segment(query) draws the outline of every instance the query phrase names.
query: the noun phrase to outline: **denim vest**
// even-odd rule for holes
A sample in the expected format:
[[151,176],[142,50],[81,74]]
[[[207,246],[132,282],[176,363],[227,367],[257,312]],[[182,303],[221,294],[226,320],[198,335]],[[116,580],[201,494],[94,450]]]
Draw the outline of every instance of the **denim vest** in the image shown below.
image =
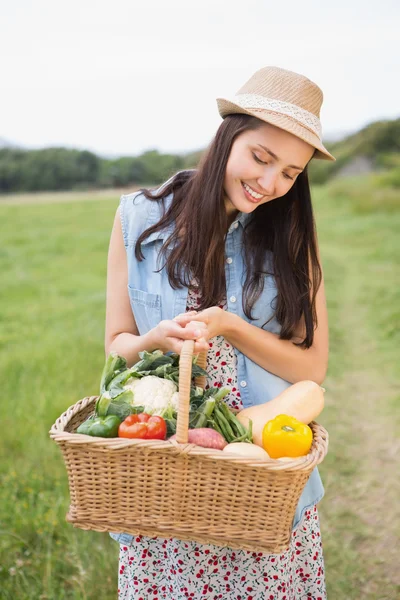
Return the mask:
[[[188,288],[173,290],[169,283],[166,269],[156,272],[161,266],[157,260],[162,243],[173,231],[173,224],[164,230],[151,234],[141,245],[145,260],[140,262],[135,259],[135,243],[142,232],[159,221],[162,215],[162,207],[158,202],[149,200],[139,192],[121,196],[120,213],[124,243],[127,253],[128,277],[128,290],[131,306],[140,335],[144,334],[164,319],[172,319],[178,314],[186,311]],[[273,317],[264,328],[277,335],[281,328],[274,316],[273,304],[277,293],[274,276],[266,276],[264,290],[254,305],[252,315],[257,318],[250,322],[244,313],[242,303],[242,291],[245,278],[244,263],[241,251],[243,228],[251,215],[239,213],[238,218],[231,224],[226,237],[225,250],[226,258],[225,267],[227,290],[227,310],[256,326],[260,327]],[[275,397],[292,384],[265,370],[235,348],[234,349],[237,359],[237,373],[242,403],[245,408],[265,403]],[[293,529],[296,528],[306,509],[319,502],[325,493],[318,470],[316,467],[312,472],[299,500],[293,522]],[[110,534],[116,541],[129,545],[133,538],[128,534]],[[172,200],[172,193],[164,199],[166,211]]]

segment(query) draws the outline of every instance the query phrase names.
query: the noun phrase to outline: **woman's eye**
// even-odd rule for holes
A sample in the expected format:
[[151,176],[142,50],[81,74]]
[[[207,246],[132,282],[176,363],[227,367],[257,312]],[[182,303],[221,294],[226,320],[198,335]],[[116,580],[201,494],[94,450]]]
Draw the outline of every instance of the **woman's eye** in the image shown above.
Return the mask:
[[261,164],[267,164],[267,163],[258,158],[256,154],[252,153],[252,155],[256,162],[260,163]]
[[[252,152],[252,155],[254,159],[257,163],[264,164],[268,164],[268,163],[261,160],[257,155]],[[288,179],[292,181],[295,179],[291,177],[285,173],[283,173],[284,178]]]

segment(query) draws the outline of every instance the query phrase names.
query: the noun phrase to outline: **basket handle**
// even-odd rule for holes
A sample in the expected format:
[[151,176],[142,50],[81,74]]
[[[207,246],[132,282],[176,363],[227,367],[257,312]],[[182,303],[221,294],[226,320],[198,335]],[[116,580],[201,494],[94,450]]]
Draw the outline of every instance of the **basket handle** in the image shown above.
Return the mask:
[[[179,364],[179,400],[177,418],[176,441],[182,444],[188,443],[189,416],[190,402],[190,393],[192,373],[192,359],[195,340],[185,340],[182,347]],[[197,364],[204,369],[206,368],[207,351],[199,353]],[[202,376],[195,379],[196,385],[205,389],[206,376]]]

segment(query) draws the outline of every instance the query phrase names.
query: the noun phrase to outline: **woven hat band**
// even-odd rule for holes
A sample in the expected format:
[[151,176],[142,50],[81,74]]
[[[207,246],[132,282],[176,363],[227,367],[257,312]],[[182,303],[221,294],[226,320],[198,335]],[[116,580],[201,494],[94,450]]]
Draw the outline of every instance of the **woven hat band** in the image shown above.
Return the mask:
[[239,94],[234,97],[233,101],[244,109],[248,109],[252,110],[263,109],[289,116],[309,129],[321,139],[322,135],[322,129],[320,120],[315,115],[300,107],[290,103],[255,94]]

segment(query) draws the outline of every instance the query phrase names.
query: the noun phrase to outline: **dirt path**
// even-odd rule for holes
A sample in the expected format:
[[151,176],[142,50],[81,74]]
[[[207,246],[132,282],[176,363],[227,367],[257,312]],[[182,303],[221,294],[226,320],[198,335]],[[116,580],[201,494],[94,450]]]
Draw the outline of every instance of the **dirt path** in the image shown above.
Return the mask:
[[337,539],[339,553],[341,544],[350,551],[354,551],[354,566],[359,565],[359,574],[352,573],[353,581],[358,586],[359,595],[350,596],[356,600],[394,600],[400,597],[399,545],[400,541],[400,438],[398,434],[398,417],[395,412],[395,400],[399,395],[398,382],[388,376],[384,363],[384,355],[377,350],[377,345],[366,327],[368,317],[360,299],[365,290],[366,277],[356,271],[357,261],[341,266],[343,275],[339,315],[339,329],[345,333],[344,347],[346,367],[342,377],[326,382],[332,404],[328,415],[330,428],[334,434],[335,462],[340,461],[335,469],[335,480],[329,476],[326,487],[329,506],[324,507],[327,512],[333,509],[332,516],[328,518],[328,533],[336,537],[335,528],[340,531],[341,540]]

